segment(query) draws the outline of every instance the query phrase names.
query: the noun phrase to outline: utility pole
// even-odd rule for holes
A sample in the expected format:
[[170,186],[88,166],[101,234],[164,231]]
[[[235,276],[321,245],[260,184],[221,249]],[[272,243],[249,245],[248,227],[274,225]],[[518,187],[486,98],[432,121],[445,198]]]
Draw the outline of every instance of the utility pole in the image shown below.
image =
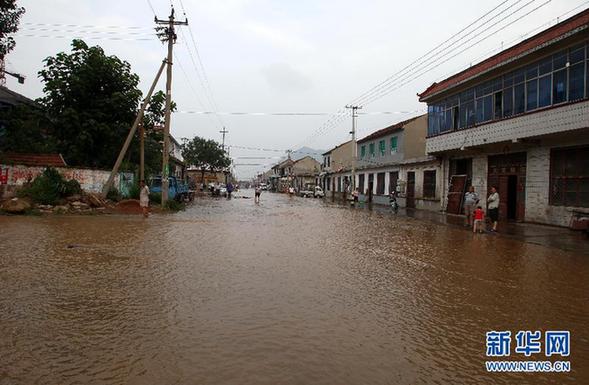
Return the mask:
[[168,44],[166,90],[165,117],[163,140],[162,167],[162,208],[168,200],[169,184],[169,154],[170,140],[171,100],[172,70],[173,45],[176,41],[177,37],[175,30],[175,25],[188,25],[188,21],[175,21],[174,16],[174,8],[172,7],[168,20],[160,20],[155,16],[155,23],[159,25],[166,25],[166,27],[160,27],[156,28],[157,32],[162,31],[159,36],[162,41],[167,41]]
[[145,130],[142,122],[139,123],[140,146],[140,180],[144,180],[145,177],[144,172],[145,167],[144,166],[145,161],[144,152]]
[[131,142],[136,130],[143,118],[144,112],[149,102],[161,75],[166,64],[166,60],[163,60],[152,84],[144,100],[143,101],[139,111],[131,128],[115,163],[107,181],[103,187],[102,196],[105,197],[110,189],[118,172],[120,166]]
[[353,147],[352,151],[353,159],[352,157],[351,176],[351,192],[353,193],[356,189],[355,171],[356,167],[357,157],[356,132],[356,126],[357,110],[362,108],[362,106],[348,105],[345,107],[352,110],[352,130],[350,133],[352,136],[352,141]]
[[225,135],[229,132],[224,126],[223,129],[219,132],[222,133],[222,147],[225,152]]
[[[228,132],[224,126],[220,132],[221,134],[222,132],[222,148],[224,152],[226,152],[225,145],[225,136]],[[226,169],[224,172],[225,178],[225,185],[227,185],[228,181],[229,170]]]

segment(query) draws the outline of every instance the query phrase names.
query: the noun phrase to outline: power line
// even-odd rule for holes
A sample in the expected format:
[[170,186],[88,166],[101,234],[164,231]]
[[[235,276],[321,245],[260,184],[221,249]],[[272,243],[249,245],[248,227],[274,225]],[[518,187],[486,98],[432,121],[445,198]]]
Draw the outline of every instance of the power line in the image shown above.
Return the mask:
[[[213,94],[211,85],[196,42],[191,26],[189,24],[188,30],[195,53],[202,72],[202,80],[196,64],[194,63],[194,59],[192,56],[191,49],[189,45],[187,45],[187,48],[193,61],[197,75],[201,81],[205,94],[209,100],[211,106],[214,111],[218,111],[219,109]],[[182,0],[180,0],[180,5],[182,10],[185,17],[187,17],[186,10]],[[217,114],[217,117],[222,127],[227,125],[225,123]]]
[[[332,114],[329,112],[227,112],[205,111],[182,110],[180,111],[176,111],[176,113],[186,114],[203,115],[239,116],[326,116]],[[386,111],[364,112],[357,112],[357,115],[392,115],[416,113],[425,112],[425,109],[417,109],[419,110],[399,111]]]
[[[487,16],[509,1],[509,0],[503,1],[492,9],[481,16],[467,26],[462,29],[450,37],[409,64],[394,74],[390,76],[367,91],[354,100],[354,103],[368,94],[377,89],[387,82],[396,77],[396,76],[417,63],[431,54],[437,51],[447,43]],[[475,28],[471,33],[476,30]],[[491,20],[490,18],[487,22]]]
[[[556,17],[551,19],[547,22],[544,23],[529,31],[506,43],[502,42],[501,46],[497,47],[471,60],[471,62],[478,62],[488,57],[498,51],[506,49],[505,46],[510,47],[513,43],[520,42],[527,38],[531,34],[546,27],[548,27],[554,22],[558,23],[559,19],[564,17],[574,12],[588,4],[589,4],[589,1],[585,1],[579,5]],[[461,67],[452,71],[451,71],[445,75],[441,76],[434,81],[437,82],[447,78],[465,69]]]
[[81,38],[87,40],[101,40],[124,41],[155,41],[155,38],[135,38],[115,37],[111,37],[103,36],[105,37],[95,36],[69,35],[53,35],[31,34],[25,34],[17,33],[14,37],[40,38],[63,39]]
[[81,29],[69,29],[50,27],[26,27],[18,30],[29,31],[54,32],[63,32],[86,33],[90,33],[107,34],[134,35],[154,35],[154,32],[147,32],[147,30],[144,32],[122,31],[110,30],[88,29],[89,28]]
[[84,28],[93,28],[116,29],[137,29],[152,30],[152,27],[140,26],[133,26],[111,25],[110,26],[104,25],[84,25],[74,24],[52,23],[39,23],[25,22],[21,25],[39,26],[50,27],[61,27]]
[[[386,79],[373,88],[356,99],[355,102],[363,104],[366,99],[382,91],[382,89],[387,87],[390,83],[395,81],[409,73],[415,70],[415,65],[418,64],[418,67],[426,65],[431,61],[436,61],[441,53],[449,53],[448,49],[457,44],[489,23],[521,2],[523,0],[518,0],[473,29],[445,47],[445,44],[449,42],[496,10],[510,0],[505,0],[495,7],[455,34],[425,54]],[[530,4],[537,0],[532,0],[523,7]],[[518,11],[508,14],[509,17]],[[431,57],[427,58],[431,53]],[[450,52],[455,49],[454,47]]]
[[[420,77],[431,70],[443,64],[462,53],[494,35],[511,25],[551,2],[553,0],[548,0],[512,21],[492,32],[483,38],[470,45],[444,60],[440,62],[439,61],[467,43],[471,41],[498,24],[519,11],[536,0],[531,0],[523,6],[509,15],[508,15],[484,30],[460,44],[456,47],[446,52],[424,68],[416,68],[406,75],[397,81],[399,82],[390,84],[388,88],[384,89],[378,94],[374,95],[369,99],[362,102],[362,105],[367,105],[389,94],[393,91]],[[414,76],[415,71],[420,73],[418,75]]]
[[[436,52],[433,57],[428,59],[424,62],[416,66],[412,65],[420,61],[420,59],[415,60],[414,62],[391,76],[371,89],[372,90],[376,88],[378,91],[382,91],[382,85],[386,83],[388,87],[391,80],[392,79],[396,80],[399,76],[402,76],[418,70],[429,61],[433,60],[435,61],[441,59],[436,57],[442,52]],[[327,131],[329,129],[334,127],[346,117],[346,112],[344,109],[340,109],[312,134],[299,144],[299,145],[303,144]],[[519,0],[492,17],[484,23],[478,26],[472,31],[462,37],[450,45],[451,46],[459,42],[486,24],[517,4],[523,0]],[[353,100],[357,102],[360,101],[362,105],[367,105],[366,98],[372,96],[376,91],[367,91],[359,97]],[[504,1],[490,11],[488,12],[460,31],[465,30],[496,10],[507,2]],[[509,17],[516,13],[536,0],[532,0],[522,7],[508,15]],[[433,52],[446,43],[444,42],[428,52]],[[458,35],[454,34],[451,38],[446,40],[446,42],[451,40]],[[504,18],[497,22],[493,26],[506,19]],[[428,56],[428,54],[422,55],[421,59]],[[480,35],[483,32],[479,32],[475,37]],[[387,94],[381,94],[379,98],[386,95]],[[372,102],[378,98],[373,99],[368,102]],[[456,47],[449,52],[451,52],[459,47]],[[409,73],[405,70],[409,68]],[[448,54],[448,51],[444,56]]]

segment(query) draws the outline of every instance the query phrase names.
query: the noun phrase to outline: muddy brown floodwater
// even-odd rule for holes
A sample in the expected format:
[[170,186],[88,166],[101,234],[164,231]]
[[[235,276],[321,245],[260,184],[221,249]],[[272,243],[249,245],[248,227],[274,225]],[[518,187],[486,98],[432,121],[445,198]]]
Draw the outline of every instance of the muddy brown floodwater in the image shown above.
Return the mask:
[[[339,207],[321,201],[264,193],[259,206],[250,199],[202,199],[179,214],[151,216],[147,221],[138,216],[106,216],[0,217],[0,384],[451,384],[589,384],[589,257],[496,236],[474,235],[462,229],[380,212]],[[531,374],[495,374],[485,372],[485,332],[494,330],[571,330],[571,373]]]

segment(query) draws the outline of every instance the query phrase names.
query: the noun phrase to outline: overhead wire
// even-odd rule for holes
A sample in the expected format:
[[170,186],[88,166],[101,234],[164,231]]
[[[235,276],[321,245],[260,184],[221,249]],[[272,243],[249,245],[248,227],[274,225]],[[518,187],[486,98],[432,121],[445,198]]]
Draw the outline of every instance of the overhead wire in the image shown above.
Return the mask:
[[[524,0],[516,1],[476,27],[462,36],[457,40],[446,46],[446,44],[483,19],[509,1],[505,0],[495,7],[446,40],[414,61],[386,79],[362,95],[352,101],[352,104],[363,104],[363,101],[384,88],[391,83],[415,69],[414,65],[419,63],[419,66],[427,65],[432,59],[437,60],[436,57],[443,53],[447,53],[449,48],[453,46],[477,31]],[[523,6],[527,6],[537,0],[532,0]],[[506,16],[509,17],[520,10],[519,9]]]
[[[214,112],[219,110],[218,105],[214,96],[212,89],[211,83],[208,76],[196,42],[192,28],[190,24],[188,24],[188,30],[190,37],[190,41],[187,45],[187,50],[188,50],[194,65],[195,69],[203,87],[204,92]],[[187,17],[187,13],[182,0],[179,0],[180,6],[185,17]],[[222,127],[226,126],[225,122],[217,114],[217,118]],[[191,50],[190,43],[192,43],[196,58],[196,62],[192,55]],[[197,60],[200,67],[200,72],[196,64]],[[202,71],[202,77],[200,73],[201,73]],[[183,31],[182,33],[184,38]]]
[[[480,34],[475,35],[456,47],[449,51],[448,51],[424,68],[417,69],[417,70],[398,80],[398,83],[394,83],[379,93],[362,102],[362,105],[365,106],[385,96],[418,78],[433,69],[447,62],[453,58],[493,36],[544,6],[551,2],[553,0],[548,0],[543,3],[490,33],[486,36],[478,40],[472,44],[448,57],[447,56],[479,36]],[[481,34],[485,32],[505,20],[509,15],[482,31]],[[537,0],[531,0],[513,13],[515,13]],[[446,57],[446,60],[438,61]],[[418,75],[414,75],[416,71]]]
[[[351,114],[344,109],[340,109],[312,134],[299,144],[300,145],[305,143],[324,133],[328,130],[334,127]],[[425,62],[417,66],[413,65],[421,59],[414,60],[409,66],[408,66],[394,74],[378,85],[381,85],[390,80],[388,79],[396,79],[396,76],[406,74],[405,69],[410,68],[411,71],[419,70],[419,67],[424,65],[428,60],[432,60],[442,52],[436,52],[432,58],[427,59]],[[492,13],[507,2],[503,1],[497,6],[480,17],[463,29],[459,33],[455,34],[444,42],[428,52],[437,51],[438,48],[443,46],[446,42],[450,41],[460,33]],[[457,40],[452,45],[456,44],[465,38],[505,12],[505,10],[510,9],[523,0],[519,0],[507,8],[494,15],[488,20]],[[352,100],[352,102],[362,102],[367,96],[372,96],[375,91],[367,91],[360,96]],[[509,17],[516,13],[536,0],[532,0],[522,7],[508,15]],[[377,85],[370,90],[381,90],[381,88]],[[427,53],[420,58],[428,57]],[[474,36],[478,36],[485,31],[479,33]],[[500,22],[506,19],[504,17]],[[497,21],[493,26],[497,25]],[[374,100],[370,100],[372,103]]]

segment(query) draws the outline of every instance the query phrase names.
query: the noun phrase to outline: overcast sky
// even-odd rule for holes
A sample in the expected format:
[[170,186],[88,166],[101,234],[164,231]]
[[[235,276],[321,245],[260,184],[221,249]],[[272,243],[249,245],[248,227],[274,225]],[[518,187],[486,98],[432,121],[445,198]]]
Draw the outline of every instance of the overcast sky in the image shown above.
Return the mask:
[[[317,112],[335,113],[347,103],[411,63],[495,7],[503,3],[490,17],[503,11],[501,15],[481,28],[479,32],[522,7],[517,13],[462,46],[462,50],[535,8],[540,8],[446,62],[424,67],[422,75],[365,106],[358,120],[358,137],[423,112],[426,106],[418,102],[416,95],[430,85],[495,53],[497,49],[515,44],[532,31],[537,32],[555,24],[558,16],[568,17],[589,7],[587,0],[551,0],[519,0],[468,1],[464,0],[428,1],[370,0],[366,1],[276,0],[181,0],[173,0],[178,18],[183,18],[185,9],[191,28],[180,27],[174,70],[173,98],[179,106],[172,118],[172,134],[177,138],[200,136],[221,140],[220,125],[225,124],[229,132],[227,140],[234,158],[238,177],[246,178],[266,169],[282,152],[245,150],[236,146],[282,150],[305,145],[317,149],[328,149],[348,139],[351,122],[348,118],[317,133],[330,116],[220,115],[200,115],[189,112],[205,111],[261,113],[288,112],[304,113]],[[128,61],[141,79],[141,89],[145,94],[167,49],[152,34],[154,16],[150,4],[161,19],[170,13],[170,0],[19,0],[26,9],[16,41],[16,48],[7,58],[7,69],[24,74],[27,78],[23,86],[9,76],[7,86],[33,99],[41,96],[43,87],[36,74],[43,66],[42,59],[62,51],[69,51],[72,37],[82,38],[92,45],[101,45],[107,53]],[[190,31],[200,52],[197,57]],[[163,79],[158,88],[164,89]],[[246,159],[255,157],[270,159]]]

